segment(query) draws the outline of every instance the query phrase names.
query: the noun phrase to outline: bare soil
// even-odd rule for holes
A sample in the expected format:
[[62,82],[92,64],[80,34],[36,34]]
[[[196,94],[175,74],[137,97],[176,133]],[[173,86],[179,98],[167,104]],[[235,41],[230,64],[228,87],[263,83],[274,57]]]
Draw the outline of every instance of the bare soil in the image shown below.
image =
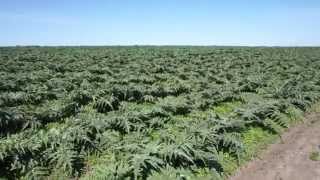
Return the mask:
[[320,112],[314,112],[305,115],[304,122],[300,124],[288,129],[289,130],[282,135],[282,141],[271,145],[257,158],[249,162],[235,173],[236,174],[228,179],[233,180],[320,180],[320,161],[315,161],[310,159],[310,154],[313,152],[320,152]]

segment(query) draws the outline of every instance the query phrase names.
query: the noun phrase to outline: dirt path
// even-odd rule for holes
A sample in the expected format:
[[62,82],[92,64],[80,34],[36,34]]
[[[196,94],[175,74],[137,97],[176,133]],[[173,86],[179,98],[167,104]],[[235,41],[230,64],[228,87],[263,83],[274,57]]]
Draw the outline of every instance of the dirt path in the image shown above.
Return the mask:
[[320,161],[312,161],[309,157],[311,152],[318,151],[320,152],[320,112],[307,114],[305,117],[304,123],[291,128],[286,132],[282,136],[283,141],[272,145],[265,151],[261,154],[259,158],[252,161],[238,171],[234,176],[229,178],[231,180],[320,180]]

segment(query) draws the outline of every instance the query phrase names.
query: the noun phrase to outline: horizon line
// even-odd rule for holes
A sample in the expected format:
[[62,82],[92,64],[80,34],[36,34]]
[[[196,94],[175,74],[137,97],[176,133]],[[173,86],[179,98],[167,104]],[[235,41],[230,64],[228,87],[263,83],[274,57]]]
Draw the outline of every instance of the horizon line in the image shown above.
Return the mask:
[[290,48],[299,47],[316,47],[314,48],[320,47],[320,45],[226,45],[228,44],[222,45],[209,45],[205,44],[201,45],[183,44],[114,44],[104,45],[100,44],[94,45],[87,45],[83,44],[77,45],[76,44],[72,45],[65,45],[61,44],[57,45],[31,45],[33,44],[27,45],[20,45],[16,44],[18,45],[3,45],[5,46],[0,45],[0,48],[4,48],[9,47],[7,48],[18,47],[292,47]]

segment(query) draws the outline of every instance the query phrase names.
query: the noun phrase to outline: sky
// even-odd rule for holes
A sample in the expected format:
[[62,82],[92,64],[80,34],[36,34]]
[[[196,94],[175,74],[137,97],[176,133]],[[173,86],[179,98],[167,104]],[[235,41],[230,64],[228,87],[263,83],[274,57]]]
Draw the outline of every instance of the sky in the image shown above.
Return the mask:
[[320,0],[314,0],[214,0],[0,0],[0,46],[29,45],[47,45],[51,46],[62,45],[213,45],[258,46],[320,46]]

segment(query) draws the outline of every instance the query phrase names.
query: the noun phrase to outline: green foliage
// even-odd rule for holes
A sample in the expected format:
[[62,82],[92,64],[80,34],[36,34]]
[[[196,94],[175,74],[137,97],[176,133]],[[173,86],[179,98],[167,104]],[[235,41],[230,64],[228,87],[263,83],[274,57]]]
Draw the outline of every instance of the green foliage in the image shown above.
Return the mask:
[[120,109],[119,108],[119,106],[120,104],[118,99],[114,97],[111,97],[110,100],[108,100],[102,99],[98,101],[94,104],[94,108],[98,110],[97,111],[101,113],[105,113],[111,111]]
[[161,107],[164,110],[172,113],[176,115],[180,115],[187,114],[191,112],[192,106],[190,105],[190,101],[189,103],[186,98],[181,97],[177,97],[169,96],[163,99],[160,99],[158,104],[157,105]]
[[176,169],[172,167],[168,166],[162,169],[161,168],[161,172],[155,172],[146,180],[164,180],[162,179],[171,180],[222,180],[221,176],[214,170],[208,171],[210,172],[205,172],[205,174],[196,174],[191,171],[192,170],[184,169]]
[[188,179],[217,179],[234,169],[243,158],[252,154],[261,144],[280,133],[314,104],[320,100],[319,48],[270,48],[222,47],[61,47],[54,48],[42,47],[20,47],[18,48],[0,48],[0,176],[10,179]]
[[311,152],[309,156],[309,160],[310,159],[314,161],[320,161],[320,153],[318,152]]

